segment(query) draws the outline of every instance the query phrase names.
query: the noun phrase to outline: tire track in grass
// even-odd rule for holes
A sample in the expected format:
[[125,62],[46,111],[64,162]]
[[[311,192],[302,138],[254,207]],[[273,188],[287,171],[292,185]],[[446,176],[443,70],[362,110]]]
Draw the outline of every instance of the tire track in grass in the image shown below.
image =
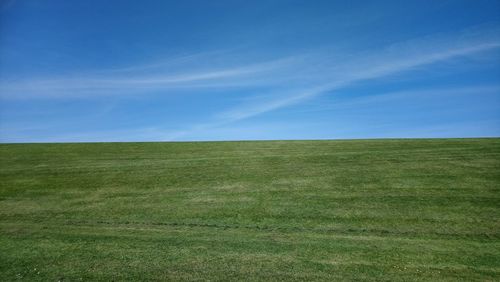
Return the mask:
[[[422,232],[364,228],[331,228],[311,227],[289,226],[263,225],[250,225],[190,222],[151,222],[129,221],[111,221],[99,220],[95,221],[75,220],[57,221],[49,220],[45,223],[42,219],[34,224],[45,225],[83,226],[87,226],[130,227],[138,226],[147,227],[171,227],[194,228],[211,228],[223,230],[232,229],[243,229],[266,232],[306,233],[332,234],[358,236],[369,236],[367,235],[390,237],[412,238],[416,239],[420,238],[425,239],[429,238],[436,239],[464,239],[487,240],[493,240],[495,241],[500,239],[500,233],[475,233],[429,232]],[[30,225],[35,223],[27,220],[25,223]],[[18,221],[12,224],[18,224],[22,222]]]

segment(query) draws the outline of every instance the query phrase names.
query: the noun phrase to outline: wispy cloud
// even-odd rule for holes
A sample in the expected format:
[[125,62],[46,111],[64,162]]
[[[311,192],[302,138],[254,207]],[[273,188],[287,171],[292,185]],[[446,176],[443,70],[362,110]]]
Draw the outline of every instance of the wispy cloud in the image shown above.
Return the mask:
[[[385,92],[355,97],[338,97],[338,99],[334,99],[327,103],[323,102],[311,103],[310,107],[293,111],[293,113],[299,113],[325,111],[353,110],[365,108],[379,108],[387,105],[391,105],[395,102],[407,101],[411,103],[420,100],[425,100],[442,101],[445,97],[444,101],[451,101],[464,96],[474,97],[479,100],[492,95],[500,96],[500,85],[482,85],[478,86],[454,87],[442,87],[406,90],[391,92]],[[421,106],[423,104],[417,103]]]
[[204,121],[179,131],[161,133],[161,126],[147,132],[155,131],[156,136],[165,140],[175,140],[199,131],[221,126],[300,103],[308,99],[336,91],[361,82],[378,79],[411,71],[424,69],[430,65],[476,55],[500,48],[500,34],[498,30],[482,30],[478,29],[451,35],[444,35],[417,39],[391,45],[386,48],[359,53],[351,53],[336,49],[335,53],[329,53],[328,49],[270,59],[255,60],[255,56],[249,59],[243,54],[238,55],[230,52],[207,52],[182,56],[158,62],[98,71],[77,76],[59,76],[48,78],[8,79],[4,78],[0,79],[0,95],[1,99],[79,97],[92,97],[98,95],[124,95],[137,93],[143,94],[176,88],[196,90],[208,87],[227,89],[240,87],[255,95],[241,105],[220,111]]
[[279,99],[269,100],[255,105],[232,109],[219,114],[219,117],[234,121],[247,118],[297,103],[301,101],[327,92],[331,92],[361,81],[380,78],[394,74],[411,70],[423,66],[435,63],[492,49],[500,47],[500,42],[490,42],[482,44],[438,50],[428,54],[424,54],[416,57],[411,54],[406,55],[399,58],[393,58],[384,62],[377,64],[373,62],[364,62],[358,65],[363,68],[357,69],[352,69],[348,71],[338,73],[337,77],[332,78],[333,82],[327,83],[307,89],[283,96]]
[[291,91],[287,89],[279,93],[274,93],[267,95],[263,95],[261,100],[250,104],[246,103],[240,106],[220,112],[214,117],[215,121],[211,123],[202,123],[194,126],[190,129],[174,134],[175,138],[203,129],[220,126],[296,104],[316,96],[342,89],[359,82],[381,78],[418,69],[430,65],[480,53],[499,48],[500,44],[499,33],[495,32],[464,34],[456,38],[427,38],[393,45],[386,49],[360,57],[326,67],[320,70],[322,74],[315,77],[320,77],[323,81],[311,87]]
[[[345,97],[326,103],[322,100],[315,103],[308,103],[308,107],[301,107],[287,113],[291,115],[322,111],[335,112],[343,116],[354,111],[359,118],[360,113],[371,112],[375,110],[384,111],[391,110],[394,103],[412,108],[412,101],[420,101],[425,100],[429,102],[428,108],[440,108],[440,113],[444,116],[460,111],[468,114],[478,110],[478,104],[473,105],[469,104],[464,107],[454,107],[450,110],[446,107],[447,101],[462,100],[466,97],[475,97],[468,99],[476,100],[487,99],[495,101],[500,95],[500,85],[479,86],[426,88],[422,89],[379,93],[353,98]],[[224,139],[228,131],[244,132],[246,127],[255,123],[246,123],[242,126],[236,122],[261,113],[269,109],[265,107],[255,108],[247,107],[244,112],[236,108],[216,116],[214,121],[197,124],[183,130],[164,133],[161,140],[173,141],[178,140],[198,140],[199,136],[211,136],[216,139],[217,133],[226,132],[224,136],[218,138]],[[335,132],[341,136],[352,138],[393,137],[419,137],[415,132],[388,132],[383,135],[370,133],[365,135],[356,132],[355,123],[348,126],[349,121],[343,121],[342,124],[337,124],[333,130],[323,122],[322,126],[334,135],[324,135],[309,136],[309,138],[323,138],[335,136]],[[394,126],[394,122],[383,121],[369,118],[373,123],[370,127],[385,127],[380,130],[385,130]],[[445,135],[446,130],[441,132],[428,131],[433,134],[419,136],[436,137],[456,137],[460,135]],[[246,139],[260,139],[258,132],[254,134],[240,134]],[[486,106],[482,104],[480,110],[487,108],[491,110],[499,107],[497,102]],[[265,123],[259,122],[260,130],[269,130]],[[318,124],[302,124],[303,128],[318,127]],[[483,135],[473,135],[477,132],[473,130],[464,136],[475,137]],[[423,112],[416,114],[422,117],[427,114]],[[417,107],[422,107],[422,103],[417,103]],[[446,127],[443,122],[440,127]],[[453,123],[453,128],[459,125]],[[268,106],[275,107],[275,103]]]
[[[99,71],[95,74],[87,74],[38,79],[6,79],[0,80],[0,87],[1,97],[5,99],[28,98],[86,97],[90,97],[98,95],[124,95],[128,93],[143,93],[174,88],[178,88],[235,87],[275,84],[280,78],[270,79],[270,74],[276,74],[294,65],[300,60],[302,56],[295,56],[259,62],[227,67],[192,66],[190,70],[180,71],[165,66],[178,64],[177,60],[183,60],[178,58],[171,61],[166,61],[162,63],[136,66],[128,68]],[[208,62],[207,54],[193,56],[200,59],[204,58]]]
[[[75,75],[67,75],[44,78],[0,78],[0,97],[4,99],[32,98],[85,97],[108,95],[124,95],[134,93],[145,94],[174,88],[185,89],[215,88],[222,89],[226,88],[243,87],[247,89],[269,87],[273,88],[271,95],[262,105],[252,105],[246,110],[241,109],[239,115],[235,110],[231,110],[231,114],[220,114],[236,119],[248,117],[292,104],[327,91],[332,91],[363,80],[374,79],[432,64],[493,49],[500,47],[499,30],[475,30],[452,36],[448,35],[439,37],[418,39],[392,45],[384,49],[361,53],[350,53],[337,49],[321,49],[307,53],[293,54],[280,58],[264,59],[258,60],[253,56],[226,51],[210,51],[184,55],[154,62]],[[280,99],[272,99],[278,95]]]

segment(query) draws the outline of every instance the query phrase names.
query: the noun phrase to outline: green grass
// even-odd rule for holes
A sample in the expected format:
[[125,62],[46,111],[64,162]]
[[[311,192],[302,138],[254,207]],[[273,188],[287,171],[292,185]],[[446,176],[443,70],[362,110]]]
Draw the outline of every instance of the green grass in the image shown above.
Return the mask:
[[69,280],[314,280],[438,280],[442,281],[473,280],[500,281],[500,139],[423,139],[419,140],[299,141],[159,143],[31,144],[0,144],[0,280]]

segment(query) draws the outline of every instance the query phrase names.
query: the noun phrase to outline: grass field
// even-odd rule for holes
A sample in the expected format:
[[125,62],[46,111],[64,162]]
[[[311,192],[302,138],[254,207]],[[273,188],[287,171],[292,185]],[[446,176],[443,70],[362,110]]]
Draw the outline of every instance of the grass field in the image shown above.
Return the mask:
[[406,280],[491,280],[500,280],[500,139],[423,139],[417,140],[297,141],[157,143],[32,144],[0,144],[0,280],[69,280]]

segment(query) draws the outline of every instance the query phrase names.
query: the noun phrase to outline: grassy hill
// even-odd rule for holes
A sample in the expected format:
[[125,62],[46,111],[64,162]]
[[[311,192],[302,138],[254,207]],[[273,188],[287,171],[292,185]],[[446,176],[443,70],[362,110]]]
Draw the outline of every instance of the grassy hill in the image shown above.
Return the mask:
[[415,140],[301,141],[154,143],[34,144],[0,144],[0,280],[116,280],[446,280],[500,280],[500,139],[422,139]]

